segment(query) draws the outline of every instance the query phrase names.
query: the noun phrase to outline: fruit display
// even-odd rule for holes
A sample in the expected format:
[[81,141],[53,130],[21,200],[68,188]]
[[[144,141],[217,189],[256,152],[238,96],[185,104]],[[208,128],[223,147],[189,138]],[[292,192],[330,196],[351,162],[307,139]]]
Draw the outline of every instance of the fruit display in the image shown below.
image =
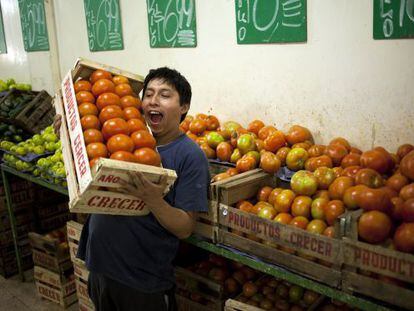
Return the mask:
[[17,126],[4,123],[0,123],[0,143],[4,141],[12,142],[13,143],[17,143],[21,142],[26,139],[31,135],[21,128]]
[[[194,263],[186,267],[182,273],[176,273],[177,293],[198,303],[205,306],[212,306],[215,304],[224,304],[225,298],[234,297],[240,293],[244,284],[250,281],[254,281],[259,277],[259,273],[253,269],[244,265],[227,259],[218,255],[210,253],[207,259]],[[197,282],[203,283],[196,287],[200,290],[194,291],[188,291],[188,286]],[[186,274],[185,270],[192,272],[202,278],[196,281],[191,274]],[[215,283],[216,292],[212,294],[212,287],[208,285],[208,281]],[[218,297],[213,300],[212,297]]]
[[[312,305],[314,310],[319,302],[321,295],[315,292],[276,278],[271,276],[265,275],[255,281],[246,281],[243,285],[242,290],[242,294],[234,299],[248,305],[256,307],[262,310],[308,310]],[[246,305],[246,311],[248,308]]]
[[14,89],[25,91],[31,91],[32,87],[31,84],[21,83],[16,83],[16,81],[12,78],[10,78],[5,81],[1,79],[0,80],[0,92],[4,92],[9,90]]
[[19,171],[28,173],[52,183],[66,187],[66,172],[64,167],[61,146],[61,144],[51,125],[43,130],[40,134],[36,134],[24,141],[16,144],[9,141],[2,141],[0,144],[0,148],[5,151],[3,157],[3,161],[9,166]]
[[91,168],[99,158],[110,158],[116,160],[159,166],[161,162],[160,156],[156,150],[156,144],[155,139],[150,132],[140,111],[141,101],[133,91],[128,78],[118,75],[113,76],[109,71],[96,70],[90,75],[89,80],[83,79],[78,80],[74,83],[74,87],[87,152]]
[[6,118],[8,119],[12,119],[20,112],[26,107],[26,105],[33,101],[36,96],[36,93],[30,92],[18,91],[14,91],[7,95],[1,100],[0,105],[0,117]]

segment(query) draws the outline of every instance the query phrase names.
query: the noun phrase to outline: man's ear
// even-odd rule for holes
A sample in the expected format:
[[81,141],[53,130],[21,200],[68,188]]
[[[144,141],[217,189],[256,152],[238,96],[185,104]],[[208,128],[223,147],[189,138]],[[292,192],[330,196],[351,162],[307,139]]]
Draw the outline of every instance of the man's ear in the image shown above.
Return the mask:
[[180,107],[181,114],[184,114],[188,112],[190,107],[190,104],[185,104],[181,106]]

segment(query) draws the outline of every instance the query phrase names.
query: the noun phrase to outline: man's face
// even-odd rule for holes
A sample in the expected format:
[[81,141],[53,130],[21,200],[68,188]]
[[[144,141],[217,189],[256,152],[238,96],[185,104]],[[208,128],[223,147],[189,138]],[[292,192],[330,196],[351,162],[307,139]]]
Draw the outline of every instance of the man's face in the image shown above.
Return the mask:
[[161,79],[154,79],[149,82],[146,90],[143,96],[142,107],[145,117],[155,137],[156,136],[162,136],[171,132],[177,131],[180,123],[180,119],[182,114],[188,111],[189,107],[188,105],[180,106],[180,100],[179,95],[175,88],[165,82]]

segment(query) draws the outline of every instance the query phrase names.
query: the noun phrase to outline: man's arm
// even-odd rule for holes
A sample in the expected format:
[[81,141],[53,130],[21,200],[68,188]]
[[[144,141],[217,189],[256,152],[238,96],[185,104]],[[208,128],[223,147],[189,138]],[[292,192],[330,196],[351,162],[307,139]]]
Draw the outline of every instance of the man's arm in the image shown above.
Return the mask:
[[128,194],[133,195],[143,200],[146,206],[153,214],[161,225],[170,232],[180,239],[188,238],[192,234],[195,223],[196,216],[196,212],[189,212],[173,207],[163,199],[163,192],[165,188],[167,179],[165,175],[162,177],[160,182],[158,185],[151,182],[140,172],[136,172],[135,174],[129,173],[131,183],[123,183],[124,188],[121,191]]

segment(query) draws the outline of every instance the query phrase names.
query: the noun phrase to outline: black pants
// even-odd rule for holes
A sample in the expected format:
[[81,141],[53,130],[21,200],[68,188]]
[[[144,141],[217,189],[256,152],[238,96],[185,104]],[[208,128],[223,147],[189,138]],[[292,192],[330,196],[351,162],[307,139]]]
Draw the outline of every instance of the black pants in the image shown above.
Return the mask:
[[175,311],[176,307],[174,293],[174,288],[166,292],[148,293],[141,292],[133,288],[127,286],[98,273],[90,272],[88,282],[88,289],[89,295],[94,304],[97,311],[170,311]]

